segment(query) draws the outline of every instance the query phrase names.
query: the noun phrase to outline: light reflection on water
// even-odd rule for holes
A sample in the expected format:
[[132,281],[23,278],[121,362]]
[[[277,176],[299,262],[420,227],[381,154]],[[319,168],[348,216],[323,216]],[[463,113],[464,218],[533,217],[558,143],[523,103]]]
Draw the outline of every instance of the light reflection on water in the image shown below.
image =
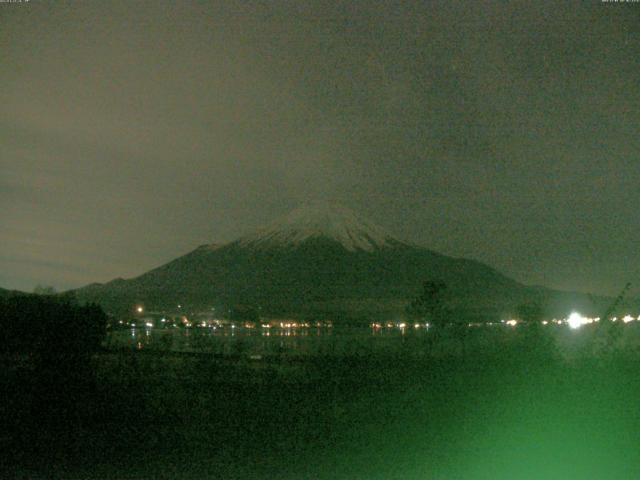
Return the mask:
[[377,330],[366,327],[302,328],[236,329],[226,328],[170,329],[136,328],[117,330],[110,332],[107,342],[108,347],[115,348],[150,349],[162,351],[198,352],[227,355],[336,355],[363,354],[377,352],[391,352],[405,348],[409,342],[415,343],[427,336],[427,330],[406,332],[398,329]]
[[[454,330],[448,329],[435,338],[432,332],[424,328],[413,329],[354,327],[339,327],[331,328],[199,328],[144,328],[116,329],[109,333],[106,343],[107,348],[184,352],[199,352],[219,355],[262,356],[331,356],[410,353],[420,356],[428,352],[443,352],[449,354],[469,352],[514,341],[527,342],[526,329],[499,326],[482,328],[471,328],[461,336],[456,336]],[[560,353],[567,358],[577,357],[590,348],[596,348],[609,338],[592,325],[577,330],[562,326],[547,326],[549,335],[546,339],[558,347]],[[625,326],[615,344],[618,349],[640,349],[640,325],[629,324]]]

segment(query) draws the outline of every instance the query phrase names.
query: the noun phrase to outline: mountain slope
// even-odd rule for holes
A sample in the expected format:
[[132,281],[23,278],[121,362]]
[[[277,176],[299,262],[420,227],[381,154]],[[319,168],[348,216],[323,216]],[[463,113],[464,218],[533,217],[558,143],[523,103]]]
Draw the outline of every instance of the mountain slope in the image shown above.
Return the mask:
[[419,292],[424,281],[430,279],[446,281],[452,306],[467,316],[497,317],[513,310],[515,305],[532,298],[550,296],[549,291],[523,286],[482,263],[471,260],[451,258],[418,246],[399,241],[379,227],[343,208],[331,206],[306,206],[267,226],[226,245],[204,245],[187,254],[131,280],[118,279],[103,285],[92,285],[76,291],[80,299],[100,302],[107,308],[129,308],[138,301],[159,308],[174,308],[178,303],[198,307],[220,306],[227,308],[239,304],[259,306],[265,313],[295,315],[396,315],[402,312],[405,304]]

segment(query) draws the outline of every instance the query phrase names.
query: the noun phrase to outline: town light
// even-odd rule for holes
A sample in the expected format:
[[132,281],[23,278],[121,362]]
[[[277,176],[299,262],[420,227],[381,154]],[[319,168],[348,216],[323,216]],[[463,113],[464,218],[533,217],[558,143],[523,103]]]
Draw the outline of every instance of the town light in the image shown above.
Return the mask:
[[577,329],[579,328],[586,323],[587,323],[587,319],[580,314],[576,312],[572,312],[570,316],[567,318],[567,322],[571,329]]

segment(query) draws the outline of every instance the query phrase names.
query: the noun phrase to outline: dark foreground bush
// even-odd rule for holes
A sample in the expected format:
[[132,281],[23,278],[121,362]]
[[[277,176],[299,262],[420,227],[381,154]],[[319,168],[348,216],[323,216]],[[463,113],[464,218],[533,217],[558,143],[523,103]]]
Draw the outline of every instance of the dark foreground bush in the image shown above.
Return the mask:
[[4,299],[0,299],[0,347],[6,353],[23,353],[46,357],[62,355],[81,356],[89,355],[98,349],[105,336],[107,317],[100,307],[96,305],[79,306],[69,297],[29,295],[17,295]]
[[86,426],[87,413],[94,405],[96,386],[93,356],[99,349],[106,333],[106,314],[96,305],[80,306],[71,299],[57,296],[18,295],[0,300],[0,352],[6,367],[0,377],[0,397],[5,398],[0,413],[3,434],[1,447],[5,454],[13,452],[12,456],[24,455],[26,463],[40,460],[49,463],[46,458],[49,453],[63,450],[72,445],[77,432]]

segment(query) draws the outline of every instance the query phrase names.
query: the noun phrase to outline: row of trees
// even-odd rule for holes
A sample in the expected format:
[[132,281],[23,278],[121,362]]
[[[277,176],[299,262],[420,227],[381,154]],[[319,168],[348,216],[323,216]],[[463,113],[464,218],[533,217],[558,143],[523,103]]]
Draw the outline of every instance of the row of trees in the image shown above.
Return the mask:
[[98,305],[79,305],[73,297],[61,295],[35,295],[19,294],[0,299],[0,349],[5,352],[26,353],[43,360],[61,357],[86,357],[98,350],[106,334],[107,316]]
[[50,469],[57,466],[64,459],[71,458],[82,446],[79,440],[85,432],[93,428],[97,413],[102,411],[102,402],[97,380],[94,353],[99,350],[106,335],[107,316],[100,307],[93,305],[80,305],[70,295],[57,295],[48,290],[40,294],[12,294],[0,297],[0,352],[7,362],[16,361],[10,374],[3,375],[0,395],[5,403],[2,434],[11,440],[2,444],[6,456],[31,465],[40,463]]
[[[406,309],[406,313],[411,319],[416,321],[427,322],[434,327],[443,327],[449,323],[451,323],[455,313],[448,304],[447,293],[448,291],[446,283],[440,281],[428,280],[423,283],[423,288],[420,294],[410,302]],[[544,312],[542,305],[534,300],[520,304],[516,309],[516,317],[522,321],[533,324],[542,320]]]

